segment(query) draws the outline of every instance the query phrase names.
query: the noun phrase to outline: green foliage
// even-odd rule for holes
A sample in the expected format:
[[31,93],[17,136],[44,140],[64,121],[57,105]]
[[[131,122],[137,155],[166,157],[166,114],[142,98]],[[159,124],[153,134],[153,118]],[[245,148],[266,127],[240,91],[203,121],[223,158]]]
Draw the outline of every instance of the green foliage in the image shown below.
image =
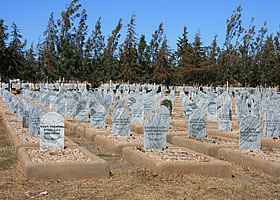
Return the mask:
[[168,99],[166,99],[162,101],[161,104],[161,105],[165,106],[169,109],[170,115],[171,117],[172,115],[172,102]]
[[257,31],[253,18],[248,28],[243,27],[242,20],[242,9],[239,5],[226,22],[226,36],[222,47],[217,46],[217,36],[214,37],[210,46],[204,46],[199,31],[194,36],[194,40],[190,42],[187,27],[184,27],[182,35],[178,37],[176,52],[169,47],[162,22],[152,35],[150,42],[146,42],[145,35],[138,36],[136,32],[136,14],[132,15],[128,24],[124,41],[120,44],[121,30],[123,25],[121,18],[107,39],[102,33],[101,17],[99,17],[91,34],[88,37],[87,12],[82,7],[78,0],[73,0],[61,14],[59,19],[54,19],[54,13],[51,13],[46,29],[43,34],[42,42],[40,39],[35,49],[33,44],[26,49],[26,42],[22,37],[20,29],[13,22],[10,32],[2,19],[0,19],[0,75],[2,79],[17,78],[27,81],[55,81],[64,77],[67,80],[89,81],[94,88],[111,80],[118,82],[125,81],[132,83],[153,83],[169,85],[197,84],[204,85],[222,85],[226,83],[250,86],[264,85],[271,86],[276,86],[280,84],[280,32],[267,34],[266,23]]

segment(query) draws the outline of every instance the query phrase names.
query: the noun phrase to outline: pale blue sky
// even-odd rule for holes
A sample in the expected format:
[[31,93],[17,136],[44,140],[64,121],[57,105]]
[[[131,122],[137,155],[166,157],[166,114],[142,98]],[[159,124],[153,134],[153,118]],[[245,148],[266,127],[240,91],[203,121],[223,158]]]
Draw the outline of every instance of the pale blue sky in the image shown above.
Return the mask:
[[[99,16],[102,16],[102,33],[107,37],[115,27],[119,19],[123,18],[123,25],[121,42],[125,36],[126,30],[126,25],[129,21],[132,14],[136,13],[136,31],[139,38],[142,33],[146,36],[146,41],[149,43],[151,36],[158,27],[161,21],[170,45],[174,50],[178,37],[182,34],[184,25],[188,26],[189,40],[192,42],[195,34],[199,29],[202,41],[206,45],[210,44],[215,34],[218,35],[218,42],[221,46],[224,40],[226,29],[226,19],[230,17],[234,9],[241,5],[243,9],[242,16],[243,26],[247,28],[252,17],[254,17],[257,30],[267,20],[268,33],[275,33],[279,31],[280,19],[280,0],[195,0],[143,0],[139,1],[127,0],[80,0],[81,6],[87,10],[88,18],[86,23],[89,27],[89,33],[91,32]],[[47,26],[48,20],[51,12],[55,12],[55,19],[58,19],[61,11],[65,10],[65,6],[71,2],[71,0],[0,0],[0,18],[4,19],[4,23],[10,27],[14,21],[21,30],[22,36],[28,40],[28,47],[33,40],[36,44],[39,36],[43,37],[43,33]]]

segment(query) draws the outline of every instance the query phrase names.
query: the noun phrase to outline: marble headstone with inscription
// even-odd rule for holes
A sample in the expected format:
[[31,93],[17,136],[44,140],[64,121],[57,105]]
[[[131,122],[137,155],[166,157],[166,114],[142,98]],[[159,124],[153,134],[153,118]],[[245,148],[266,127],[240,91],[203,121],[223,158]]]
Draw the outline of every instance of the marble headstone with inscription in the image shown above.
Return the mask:
[[32,103],[27,103],[25,107],[24,106],[23,115],[22,124],[23,128],[29,128],[29,120],[30,112],[35,106],[36,108],[36,105]]
[[232,130],[232,114],[231,110],[229,106],[224,106],[221,108],[220,109],[218,113],[218,130],[224,131],[227,132],[231,132]]
[[66,116],[71,117],[69,118],[73,118],[76,114],[77,104],[78,106],[78,101],[74,99],[76,98],[71,97],[66,97],[65,108],[65,112]]
[[243,150],[254,149],[260,150],[261,146],[261,133],[260,122],[256,117],[252,116],[248,116],[244,118],[243,118],[240,124],[240,131],[239,146],[239,150]]
[[32,135],[40,134],[40,120],[42,116],[43,115],[47,112],[45,110],[41,108],[36,106],[37,107],[32,108],[31,112],[30,110],[29,121],[29,133]]
[[123,100],[121,96],[122,95],[117,95],[115,98],[114,105],[114,109],[123,108],[124,108],[125,105]]
[[211,101],[208,103],[207,110],[207,120],[217,120],[217,103],[213,101]]
[[145,121],[144,126],[144,149],[162,149],[166,147],[166,134],[167,130],[166,127],[166,123],[164,119],[163,119],[161,115],[154,113],[156,114],[149,115]]
[[64,118],[59,114],[55,112],[49,112],[42,116],[42,117],[40,121],[40,149],[42,150],[55,149],[64,149]]
[[198,109],[197,105],[194,103],[189,103],[188,105],[184,107],[185,121],[185,123],[189,123],[190,118],[190,114],[191,115],[193,111]]
[[57,112],[61,114],[65,114],[65,104],[66,100],[65,99],[65,95],[63,94],[61,95],[57,98]]
[[74,117],[75,120],[82,121],[86,121],[86,123],[89,119],[88,103],[86,99],[80,99],[76,107],[76,113]]
[[126,136],[130,136],[130,115],[129,111],[123,108],[115,109],[112,117],[112,135]]
[[248,106],[246,103],[241,103],[241,105],[240,103],[238,107],[237,120],[238,124],[240,124],[240,123],[243,118],[248,116],[249,115],[249,111]]
[[143,103],[139,102],[138,102],[134,104],[133,104],[131,108],[131,122],[135,124],[143,124],[144,122],[144,108]]
[[104,128],[106,124],[106,112],[104,106],[96,102],[95,104],[91,106],[90,111],[90,124],[91,128]]
[[251,111],[251,115],[257,117],[258,120],[261,120],[261,111],[260,104],[256,102],[251,105],[252,107]]
[[152,114],[153,104],[154,106],[154,101],[150,95],[145,97],[143,102],[144,108],[144,115],[148,115]]
[[197,138],[205,138],[206,136],[206,117],[205,112],[199,110],[195,110],[190,117],[189,126],[189,137],[192,138],[192,137]]
[[157,113],[162,116],[163,119],[166,120],[166,124],[168,130],[170,125],[170,120],[171,118],[169,109],[165,106],[160,106],[160,107],[156,109],[156,113]]
[[279,136],[279,126],[278,128],[279,119],[278,112],[276,111],[267,111],[263,113],[263,138],[270,138],[274,137],[278,138]]

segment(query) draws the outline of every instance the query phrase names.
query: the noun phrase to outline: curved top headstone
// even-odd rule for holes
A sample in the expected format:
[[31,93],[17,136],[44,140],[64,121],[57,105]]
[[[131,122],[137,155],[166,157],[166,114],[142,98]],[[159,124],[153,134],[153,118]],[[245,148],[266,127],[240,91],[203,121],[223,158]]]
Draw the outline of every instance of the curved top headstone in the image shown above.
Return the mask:
[[260,122],[256,117],[252,116],[248,116],[244,118],[243,118],[240,124],[240,133],[239,148],[240,150],[255,149],[260,150],[261,146],[261,135]]
[[64,118],[59,114],[55,112],[49,112],[42,116],[40,123],[40,149],[64,149]]

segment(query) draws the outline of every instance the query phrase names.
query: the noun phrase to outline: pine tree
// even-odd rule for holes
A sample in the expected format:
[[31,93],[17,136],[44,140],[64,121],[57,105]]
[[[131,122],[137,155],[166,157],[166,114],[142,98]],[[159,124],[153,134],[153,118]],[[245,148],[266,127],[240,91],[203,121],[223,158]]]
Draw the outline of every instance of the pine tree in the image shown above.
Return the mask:
[[61,17],[62,18],[57,21],[58,29],[58,37],[57,48],[58,56],[57,71],[60,78],[64,77],[69,80],[70,79],[77,78],[80,66],[77,66],[79,56],[77,56],[77,48],[76,39],[78,36],[75,32],[75,28],[74,23],[77,18],[81,16],[81,13],[78,13],[78,11],[81,6],[82,5],[78,4],[78,0],[73,0],[70,4],[70,5],[66,7],[66,11],[62,11],[61,13]]
[[230,19],[227,19],[227,28],[225,40],[221,53],[219,56],[219,69],[223,75],[224,75],[222,80],[225,82],[227,81],[232,82],[234,81],[233,73],[234,74],[238,73],[235,68],[238,68],[238,58],[238,54],[237,49],[239,45],[240,40],[239,42],[240,37],[244,30],[244,29],[241,24],[241,13],[242,9],[240,5],[239,5],[237,9],[233,11],[233,14],[232,14]]
[[41,56],[42,56],[41,61],[43,61],[42,68],[43,71],[45,76],[45,82],[48,78],[51,81],[58,80],[59,77],[57,76],[58,68],[58,64],[57,66],[58,61],[58,57],[57,48],[58,39],[57,32],[58,34],[57,26],[53,17],[54,13],[51,13],[46,30],[44,32],[44,40],[42,43],[42,49],[40,50]]
[[8,29],[8,26],[4,25],[4,20],[2,19],[0,19],[0,74],[2,81],[5,79],[5,74],[7,70],[8,63],[7,50],[6,42],[9,34],[7,33]]
[[22,37],[23,38],[20,32],[20,30],[14,22],[11,27],[12,28],[11,37],[11,42],[9,43],[8,52],[8,68],[5,75],[9,78],[22,78],[22,76],[21,72],[23,71],[24,63],[24,49],[26,45],[26,40],[24,41],[22,41]]
[[130,22],[127,26],[127,31],[126,38],[122,46],[122,50],[120,55],[121,67],[121,76],[124,81],[128,81],[133,82],[130,80],[136,81],[137,77],[141,71],[140,65],[137,62],[137,41],[135,27],[135,19],[136,15],[134,14],[133,14],[130,20]]
[[25,80],[29,82],[34,82],[36,77],[36,74],[40,72],[39,71],[37,67],[38,66],[36,62],[36,53],[34,49],[34,44],[32,43],[30,47],[30,48],[25,51],[25,66],[23,71],[22,72],[22,76],[23,80]]
[[141,35],[139,41],[137,45],[137,62],[139,65],[139,70],[137,73],[136,81],[139,83],[143,83],[147,82],[149,75],[150,77],[151,71],[149,66],[150,64],[150,60],[149,47],[146,42],[145,37],[145,35]]
[[104,69],[104,80],[102,81],[117,80],[118,80],[120,71],[119,68],[119,62],[117,57],[117,53],[116,51],[118,47],[118,41],[120,37],[121,36],[120,31],[122,27],[122,20],[121,18],[118,22],[117,26],[115,28],[112,32],[112,34],[107,40],[107,44],[104,50],[104,61],[103,65]]
[[164,33],[163,26],[162,22],[158,28],[152,36],[152,38],[150,44],[151,64],[150,66],[152,70],[152,73],[150,77],[149,81],[152,82],[159,84],[167,84],[167,85],[171,83],[171,77],[170,70],[171,66],[170,61],[171,51],[169,46],[168,46],[166,37]]
[[90,37],[88,39],[86,43],[85,53],[84,60],[84,65],[87,65],[86,70],[89,76],[88,79],[90,82],[92,87],[98,87],[101,83],[102,81],[106,79],[104,72],[105,73],[103,66],[104,58],[103,56],[105,44],[104,41],[105,37],[102,35],[101,26],[101,18],[100,16],[95,25],[95,29],[92,33]]

